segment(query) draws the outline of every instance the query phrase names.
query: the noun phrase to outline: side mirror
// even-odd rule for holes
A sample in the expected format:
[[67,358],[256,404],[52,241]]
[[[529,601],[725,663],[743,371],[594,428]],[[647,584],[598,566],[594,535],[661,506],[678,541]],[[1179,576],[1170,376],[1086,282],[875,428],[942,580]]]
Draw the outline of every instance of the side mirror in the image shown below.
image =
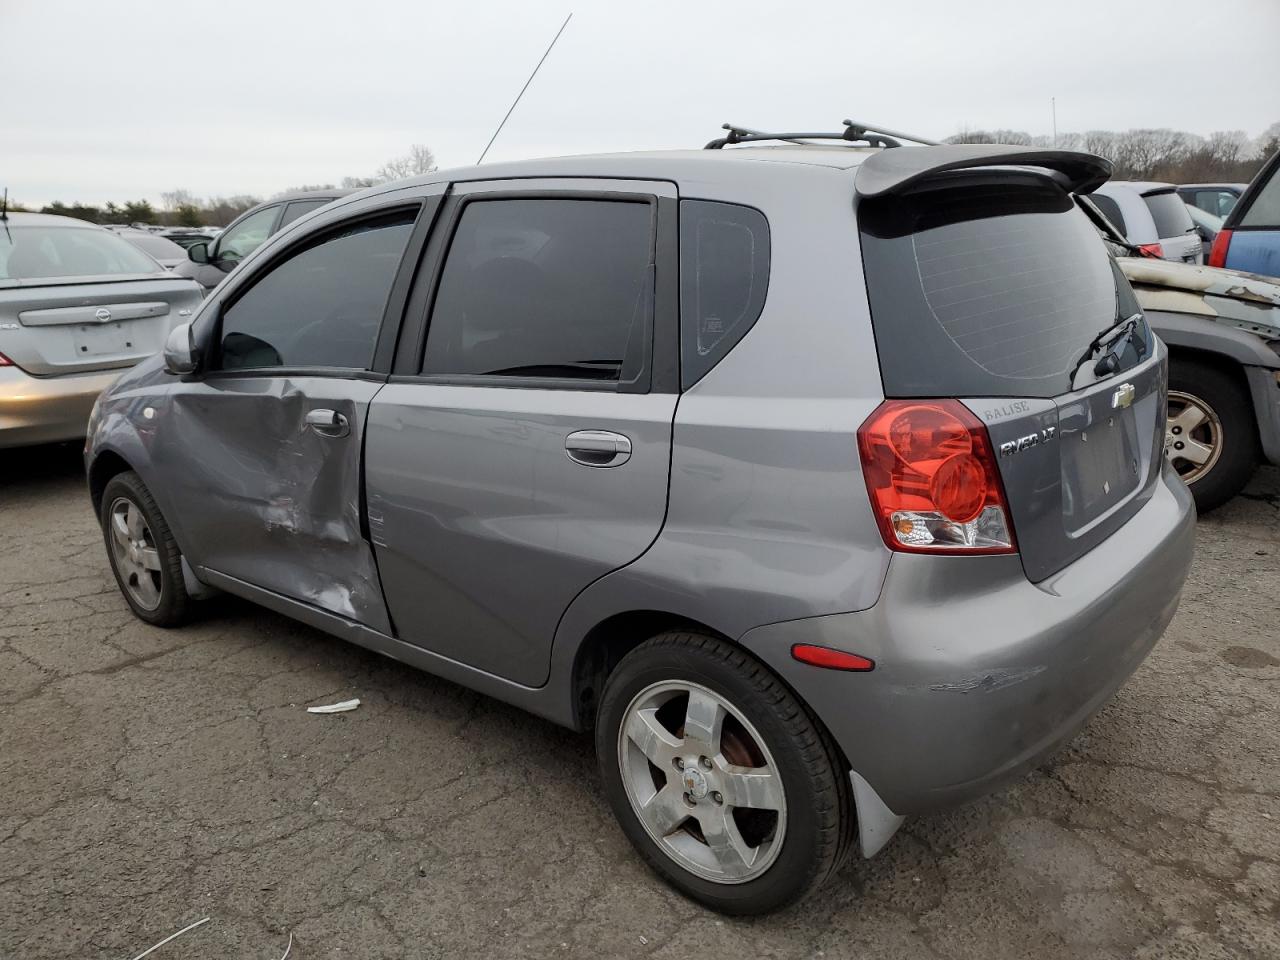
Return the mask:
[[210,262],[209,251],[209,244],[206,240],[192,244],[187,250],[188,258],[193,262],[199,264],[206,264]]
[[163,351],[163,355],[166,368],[170,373],[177,375],[190,374],[197,370],[199,363],[199,354],[194,342],[192,327],[190,323],[184,323],[174,328],[167,338]]

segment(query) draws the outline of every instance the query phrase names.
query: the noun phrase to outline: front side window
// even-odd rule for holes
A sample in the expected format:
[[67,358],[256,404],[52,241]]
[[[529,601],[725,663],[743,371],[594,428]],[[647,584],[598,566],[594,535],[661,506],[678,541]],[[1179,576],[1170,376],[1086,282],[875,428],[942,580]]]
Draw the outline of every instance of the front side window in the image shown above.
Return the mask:
[[150,274],[164,271],[159,264],[123,239],[108,231],[92,227],[10,226],[8,230],[0,230],[0,280],[24,280],[98,276]]
[[1197,191],[1195,195],[1195,205],[1205,211],[1224,219],[1234,206],[1237,200],[1237,196],[1230,192],[1218,190],[1212,191]]
[[238,261],[249,255],[269,237],[279,208],[274,206],[254,213],[227,231],[218,241],[217,259],[224,261]]
[[226,370],[327,367],[366,369],[371,362],[386,302],[413,226],[416,209],[349,226],[310,245],[276,265],[222,313],[221,367]]
[[680,226],[681,376],[683,389],[688,389],[718,363],[752,326],[761,313],[768,285],[770,249],[768,223],[763,214],[753,208],[719,202],[689,200],[681,201]]
[[648,202],[514,198],[472,201],[464,207],[445,262],[429,326],[423,374],[504,376],[634,383],[647,363],[653,307],[653,208]]

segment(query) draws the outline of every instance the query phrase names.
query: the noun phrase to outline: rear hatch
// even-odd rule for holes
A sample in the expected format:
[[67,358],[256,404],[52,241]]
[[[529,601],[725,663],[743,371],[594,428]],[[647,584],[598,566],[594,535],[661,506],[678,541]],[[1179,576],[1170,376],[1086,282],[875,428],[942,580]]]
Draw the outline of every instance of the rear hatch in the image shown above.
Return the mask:
[[27,373],[37,376],[51,376],[130,366],[162,349],[170,328],[189,319],[201,302],[201,291],[192,281],[162,274],[156,278],[91,282],[69,282],[43,286],[0,286],[0,352]]
[[[1006,169],[941,177],[904,194],[861,199],[858,210],[865,274],[886,398],[958,398],[986,424],[996,456],[1025,572],[1036,583],[1073,562],[1118,530],[1151,496],[1161,468],[1166,378],[1165,352],[1148,329],[1132,291],[1094,229],[1065,191],[1046,177]],[[1131,333],[1106,346],[1096,346],[1097,335],[1132,317]]]
[[201,301],[201,289],[191,281],[173,276],[150,257],[108,231],[67,218],[43,217],[28,223],[9,223],[0,233],[0,353],[31,375],[51,376],[125,367],[161,350],[170,328],[190,318]]

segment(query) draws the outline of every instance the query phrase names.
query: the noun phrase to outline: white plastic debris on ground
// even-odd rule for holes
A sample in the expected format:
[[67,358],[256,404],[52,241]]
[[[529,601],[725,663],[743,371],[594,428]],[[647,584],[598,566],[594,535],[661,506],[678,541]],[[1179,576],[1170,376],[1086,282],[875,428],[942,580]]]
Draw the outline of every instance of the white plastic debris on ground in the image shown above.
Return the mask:
[[348,712],[356,709],[362,703],[358,698],[326,705],[308,707],[307,711],[311,713],[320,714],[330,714]]

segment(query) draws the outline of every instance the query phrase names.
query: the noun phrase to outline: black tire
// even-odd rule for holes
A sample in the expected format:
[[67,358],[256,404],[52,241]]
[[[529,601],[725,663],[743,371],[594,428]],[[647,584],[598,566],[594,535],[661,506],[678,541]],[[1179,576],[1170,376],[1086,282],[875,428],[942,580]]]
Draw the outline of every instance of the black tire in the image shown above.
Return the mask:
[[[814,890],[841,866],[853,842],[855,819],[846,768],[827,732],[765,666],[729,642],[697,633],[666,633],[648,640],[629,653],[609,675],[597,714],[596,745],[605,792],[623,831],[649,866],[683,894],[721,913],[737,915],[762,914],[788,906]],[[643,691],[665,681],[694,682],[721,696],[755,728],[774,759],[785,793],[786,819],[779,852],[761,875],[733,884],[706,879],[681,865],[654,840],[632,807],[619,763],[619,735],[631,703]]]
[[[120,590],[135,616],[147,623],[162,627],[176,627],[188,620],[192,602],[186,591],[181,565],[181,555],[166,521],[147,488],[135,472],[130,471],[116,475],[106,484],[101,501],[100,522],[110,564]],[[136,598],[128,582],[129,572],[122,569],[113,546],[112,509],[121,500],[127,500],[140,510],[146,522],[148,544],[153,545],[158,557],[159,603],[150,609]]]
[[[1252,404],[1244,385],[1228,372],[1216,366],[1188,359],[1175,359],[1170,362],[1169,390],[1196,398],[1208,407],[1220,426],[1220,452],[1212,467],[1188,482],[1199,512],[1205,514],[1237,495],[1250,480],[1260,461],[1260,447]],[[1175,443],[1177,438],[1170,436],[1167,440]]]

